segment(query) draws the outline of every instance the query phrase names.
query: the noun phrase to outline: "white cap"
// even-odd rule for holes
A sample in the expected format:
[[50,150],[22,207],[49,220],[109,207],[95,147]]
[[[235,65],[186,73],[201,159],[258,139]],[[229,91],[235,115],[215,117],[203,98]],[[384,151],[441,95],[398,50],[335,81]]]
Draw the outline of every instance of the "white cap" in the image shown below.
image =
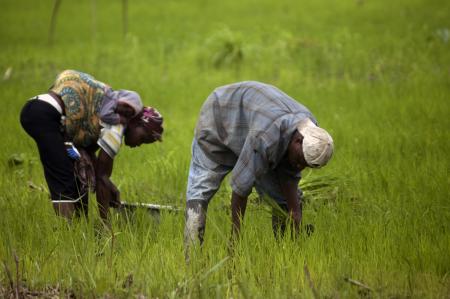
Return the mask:
[[317,126],[308,118],[302,120],[297,127],[297,129],[303,136],[303,141],[302,145],[304,158],[308,166],[315,168],[325,166],[332,156],[334,147],[332,138],[327,131]]

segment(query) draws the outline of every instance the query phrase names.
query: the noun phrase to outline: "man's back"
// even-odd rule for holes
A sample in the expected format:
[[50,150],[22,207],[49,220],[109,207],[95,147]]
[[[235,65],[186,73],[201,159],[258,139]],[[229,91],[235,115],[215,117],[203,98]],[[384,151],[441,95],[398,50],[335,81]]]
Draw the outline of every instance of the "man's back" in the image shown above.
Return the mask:
[[210,157],[217,162],[232,166],[236,161],[249,138],[263,138],[267,146],[276,143],[275,147],[285,148],[296,124],[307,117],[316,120],[308,109],[274,86],[254,81],[245,81],[220,87],[213,92],[202,107],[195,134],[199,144]]

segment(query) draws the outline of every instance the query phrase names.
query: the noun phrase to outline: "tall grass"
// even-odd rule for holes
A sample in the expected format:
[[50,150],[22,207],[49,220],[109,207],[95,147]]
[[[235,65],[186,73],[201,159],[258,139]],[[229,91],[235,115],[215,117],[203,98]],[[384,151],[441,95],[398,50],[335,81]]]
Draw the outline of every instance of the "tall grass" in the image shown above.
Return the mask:
[[[51,48],[46,44],[53,1],[4,1],[0,15],[5,25],[0,31],[0,73],[12,68],[9,78],[0,82],[1,105],[0,148],[0,290],[3,297],[13,284],[31,290],[70,294],[80,297],[112,296],[126,298],[142,294],[148,297],[224,297],[313,298],[315,291],[319,297],[354,298],[367,296],[385,298],[448,298],[450,291],[450,216],[448,171],[449,167],[449,42],[445,34],[449,29],[449,4],[443,1],[279,1],[226,1],[215,3],[203,1],[128,2],[128,34],[123,41],[120,2],[97,1],[96,38],[92,38],[91,2],[64,2],[59,12],[57,25],[58,39]],[[92,198],[88,219],[79,219],[69,225],[54,215],[45,191],[30,188],[28,182],[45,190],[45,183],[34,142],[19,128],[18,115],[26,99],[46,90],[58,72],[67,68],[81,69],[118,88],[136,89],[147,104],[154,106],[165,116],[165,134],[161,143],[134,149],[123,148],[115,161],[113,179],[120,189],[124,200],[170,204],[183,207],[191,141],[200,106],[214,87],[241,80],[259,80],[276,85],[311,109],[323,127],[330,131],[335,141],[336,152],[330,165],[318,171],[304,171],[306,200],[304,221],[315,225],[315,233],[296,240],[285,239],[277,243],[272,235],[269,208],[251,196],[241,239],[232,255],[226,250],[230,231],[229,199],[230,189],[226,181],[210,206],[204,247],[188,266],[184,262],[182,235],[184,217],[182,213],[163,213],[158,221],[140,209],[128,220],[119,214],[113,213],[113,228],[110,232],[101,226]],[[315,192],[313,183],[329,177],[337,179],[325,190]],[[372,291],[350,284],[346,277],[366,284]],[[9,164],[10,159],[23,161],[20,165]]]

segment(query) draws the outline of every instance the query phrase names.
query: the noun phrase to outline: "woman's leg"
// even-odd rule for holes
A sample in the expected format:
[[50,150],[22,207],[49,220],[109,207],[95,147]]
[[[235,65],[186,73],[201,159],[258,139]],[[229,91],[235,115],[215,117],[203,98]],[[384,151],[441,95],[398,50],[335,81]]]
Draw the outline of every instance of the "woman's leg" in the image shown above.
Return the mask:
[[82,196],[79,191],[78,184],[73,171],[73,160],[68,157],[64,144],[64,138],[62,133],[60,120],[61,116],[56,109],[47,103],[39,100],[31,100],[25,104],[21,114],[21,123],[26,132],[35,140],[39,151],[40,159],[43,165],[45,178],[48,186],[55,211],[59,215],[68,218],[73,217],[76,207]]

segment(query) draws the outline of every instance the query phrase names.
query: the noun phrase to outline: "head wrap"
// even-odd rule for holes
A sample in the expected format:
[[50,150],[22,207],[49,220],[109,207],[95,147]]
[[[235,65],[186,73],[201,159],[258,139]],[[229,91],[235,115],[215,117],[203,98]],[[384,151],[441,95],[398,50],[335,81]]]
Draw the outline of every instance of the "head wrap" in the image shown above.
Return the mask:
[[139,124],[145,128],[152,136],[155,140],[161,141],[162,139],[163,128],[162,126],[163,122],[163,118],[161,114],[155,109],[151,107],[144,107],[140,114],[138,115],[139,119]]
[[327,164],[331,157],[333,153],[334,148],[333,141],[332,137],[323,129],[317,126],[308,118],[299,123],[297,129],[303,136],[303,144],[302,142],[303,153],[305,160],[310,167],[316,168],[321,167]]

